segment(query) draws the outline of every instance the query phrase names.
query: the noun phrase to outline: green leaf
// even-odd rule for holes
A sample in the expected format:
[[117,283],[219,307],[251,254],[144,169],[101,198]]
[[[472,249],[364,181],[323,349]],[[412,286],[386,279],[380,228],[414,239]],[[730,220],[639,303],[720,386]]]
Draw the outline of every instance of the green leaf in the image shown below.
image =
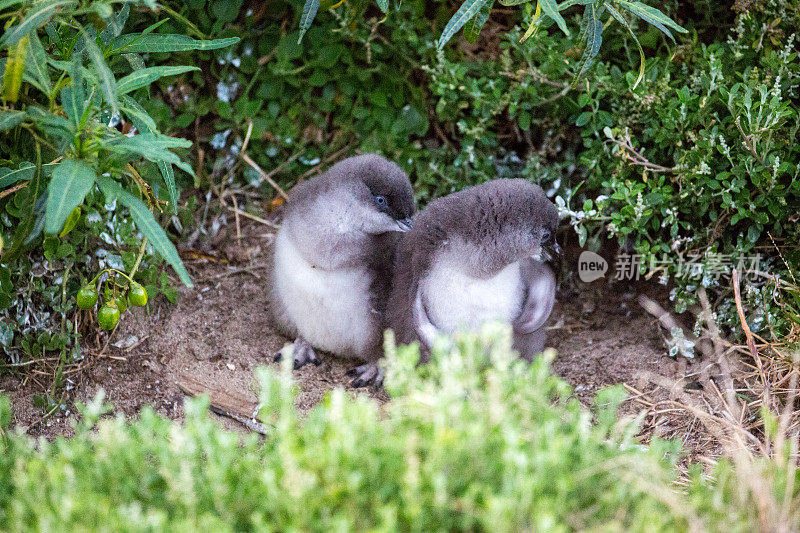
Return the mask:
[[33,30],[41,25],[45,24],[53,15],[58,7],[62,5],[74,3],[74,0],[48,0],[46,1],[34,2],[30,10],[27,12],[25,17],[19,25],[8,28],[0,38],[0,48],[14,45],[22,38],[26,36]]
[[445,27],[438,41],[437,48],[441,50],[444,46],[452,37],[456,33],[472,18],[474,17],[489,0],[466,0],[449,21]]
[[124,94],[121,99],[121,110],[123,114],[128,117],[137,129],[142,132],[158,133],[155,122],[141,105],[134,99]]
[[533,0],[499,0],[499,3],[504,6],[513,6],[528,3]]
[[299,27],[298,45],[301,42],[303,37],[312,24],[318,10],[320,4],[319,0],[306,0],[304,4]]
[[110,178],[100,176],[98,183],[108,199],[116,198],[129,209],[132,218],[137,227],[148,239],[153,247],[173,268],[183,283],[189,287],[193,285],[177,251],[165,232],[155,219],[146,205],[137,198],[123,189],[117,182]]
[[45,215],[45,229],[47,233],[58,233],[62,228],[66,219],[76,206],[80,205],[95,183],[96,175],[93,169],[84,162],[71,159],[65,159],[55,169],[47,190],[48,194]]
[[82,29],[86,49],[99,79],[100,89],[104,99],[112,108],[114,112],[118,112],[120,106],[117,94],[116,81],[107,63],[103,54],[100,50],[95,41],[86,31]]
[[3,112],[0,112],[0,131],[8,130],[20,124],[25,120],[26,114],[24,111],[7,111]]
[[158,165],[167,187],[170,198],[170,205],[174,215],[177,215],[177,208],[178,196],[176,184],[175,182],[174,171],[171,164],[161,161],[158,164]]
[[106,142],[107,147],[117,152],[129,152],[138,154],[147,159],[154,162],[158,162],[162,161],[175,164],[179,164],[180,160],[178,156],[169,150],[169,148],[187,148],[191,146],[191,141],[186,140],[153,133],[143,133],[131,137],[123,136],[117,137],[110,141]]
[[59,234],[59,237],[64,237],[70,233],[74,229],[78,222],[82,213],[80,206],[76,206],[71,212],[67,218],[64,224],[63,228]]
[[376,0],[377,4],[383,13],[387,13],[388,12],[389,4],[389,0]]
[[7,101],[13,103],[17,101],[24,76],[28,45],[30,40],[27,35],[19,40],[9,49],[7,63],[3,75],[2,98]]
[[539,0],[544,14],[554,20],[565,35],[569,36],[570,34],[565,21],[559,12],[559,10],[555,0]]
[[573,82],[573,84],[586,72],[598,53],[602,43],[602,38],[603,24],[600,18],[605,8],[604,6],[597,7],[596,5],[592,4],[585,9],[584,16],[583,34],[586,42],[586,46],[580,62],[580,68],[578,74]]
[[226,47],[237,43],[241,39],[237,37],[209,40],[196,40],[184,35],[176,34],[133,33],[120,36],[113,41],[111,54],[122,53],[154,53],[177,52],[197,50],[212,50]]
[[193,66],[159,66],[155,67],[151,67],[138,70],[118,80],[117,85],[117,91],[119,95],[123,95],[145,86],[149,85],[162,77],[176,75],[190,71],[201,70],[197,67]]
[[633,2],[625,0],[620,0],[618,3],[647,22],[655,26],[663,32],[674,41],[674,38],[671,33],[667,28],[667,26],[681,33],[687,33],[688,31],[673,21],[658,9],[647,5],[637,1]]
[[639,74],[632,88],[634,91],[643,78],[645,73],[645,56],[641,45],[633,30],[623,16],[610,4],[605,4],[605,6],[613,17],[625,27],[633,38],[637,46],[640,55]]
[[85,94],[83,78],[82,57],[82,53],[77,52],[73,52],[72,59],[69,65],[69,74],[71,85],[64,88],[61,92],[61,98],[63,110],[72,124],[77,128],[81,126],[82,119],[88,107],[88,99]]
[[30,34],[30,40],[25,68],[26,74],[29,78],[29,82],[33,84],[49,98],[52,91],[52,85],[48,69],[46,53],[40,40],[35,31]]
[[466,40],[471,43],[474,43],[477,39],[482,28],[488,19],[495,0],[488,1],[474,17],[468,21],[464,28],[464,35]]

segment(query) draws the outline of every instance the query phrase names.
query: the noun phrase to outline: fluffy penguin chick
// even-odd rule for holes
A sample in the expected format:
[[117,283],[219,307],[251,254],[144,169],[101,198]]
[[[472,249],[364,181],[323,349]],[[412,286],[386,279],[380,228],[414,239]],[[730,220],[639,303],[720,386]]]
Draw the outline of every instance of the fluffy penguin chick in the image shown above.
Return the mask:
[[[270,307],[275,324],[283,334],[294,339],[293,354],[295,368],[318,361],[315,349],[359,358],[369,363],[355,370],[354,384],[362,385],[381,379],[375,362],[381,356],[385,306],[391,284],[393,256],[399,233],[409,229],[414,211],[413,192],[407,175],[396,165],[377,155],[369,154],[343,160],[330,168],[327,172],[294,187],[288,201],[284,220],[272,248],[271,289]],[[276,359],[287,353],[283,349]]]
[[415,217],[413,229],[404,235],[398,254],[392,292],[387,309],[389,324],[395,331],[398,342],[420,341],[425,362],[428,358],[431,345],[436,335],[452,333],[459,329],[474,329],[491,319],[511,323],[514,333],[514,347],[528,360],[543,350],[545,341],[545,323],[553,307],[556,285],[554,273],[547,263],[559,251],[553,238],[559,221],[556,208],[539,187],[521,179],[500,179],[469,188],[434,201]]

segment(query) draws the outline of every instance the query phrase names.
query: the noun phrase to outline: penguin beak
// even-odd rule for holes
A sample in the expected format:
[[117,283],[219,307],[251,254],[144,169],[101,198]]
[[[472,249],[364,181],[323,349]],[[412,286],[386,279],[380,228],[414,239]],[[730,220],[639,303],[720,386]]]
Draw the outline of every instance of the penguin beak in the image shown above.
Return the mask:
[[397,226],[399,227],[399,231],[406,232],[412,229],[413,224],[412,220],[409,216],[408,218],[400,219],[396,220]]

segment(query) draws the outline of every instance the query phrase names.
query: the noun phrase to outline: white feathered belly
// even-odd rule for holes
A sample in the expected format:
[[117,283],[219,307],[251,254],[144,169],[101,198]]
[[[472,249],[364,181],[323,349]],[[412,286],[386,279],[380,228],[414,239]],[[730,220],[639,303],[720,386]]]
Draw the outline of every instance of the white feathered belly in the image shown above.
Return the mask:
[[431,322],[436,328],[445,333],[451,333],[460,329],[474,330],[486,322],[496,320],[510,323],[519,315],[523,302],[524,292],[518,263],[509,265],[494,277],[486,279],[472,278],[451,265],[439,263],[421,283],[423,301]]
[[275,244],[275,262],[274,293],[297,328],[300,335],[317,348],[341,355],[361,355],[379,330],[380,323],[370,304],[371,274],[365,269],[323,270],[312,265],[299,253],[286,234],[280,231]]

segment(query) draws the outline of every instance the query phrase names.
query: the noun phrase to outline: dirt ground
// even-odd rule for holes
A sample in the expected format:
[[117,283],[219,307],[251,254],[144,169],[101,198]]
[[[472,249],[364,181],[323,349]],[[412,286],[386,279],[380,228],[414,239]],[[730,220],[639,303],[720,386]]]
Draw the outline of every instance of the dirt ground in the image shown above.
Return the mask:
[[[199,380],[210,388],[229,390],[255,405],[254,370],[260,365],[273,365],[273,355],[289,340],[274,333],[265,312],[264,255],[273,238],[272,230],[260,224],[243,227],[241,241],[233,235],[224,239],[229,244],[216,253],[182,253],[195,282],[194,289],[181,288],[178,305],[154,301],[149,314],[139,307],[127,313],[102,355],[90,355],[85,370],[73,375],[66,408],[44,418],[31,399],[42,391],[16,374],[0,377],[0,390],[11,395],[15,423],[32,436],[70,435],[74,401],[87,402],[102,388],[117,413],[133,416],[147,403],[169,418],[182,420],[184,395],[178,383]],[[657,321],[637,304],[638,294],[665,301],[665,288],[651,283],[608,283],[602,280],[586,286],[561,289],[550,322],[548,344],[558,351],[553,370],[572,385],[577,399],[588,405],[598,388],[623,382],[631,387],[633,399],[623,407],[626,415],[648,409],[643,431],[644,439],[653,434],[683,438],[688,448],[701,445],[695,432],[688,431],[694,423],[683,414],[664,416],[653,399],[665,399],[664,391],[654,392],[653,374],[672,381],[687,380],[698,363],[684,359],[676,360],[667,354]],[[307,366],[295,372],[301,391],[298,400],[299,409],[308,410],[336,385],[350,389],[346,372],[357,363],[325,355],[321,366]],[[217,417],[225,427],[246,430],[240,423],[225,417]],[[369,394],[387,402],[385,392],[357,388],[358,394]],[[645,402],[639,392],[649,393]]]

